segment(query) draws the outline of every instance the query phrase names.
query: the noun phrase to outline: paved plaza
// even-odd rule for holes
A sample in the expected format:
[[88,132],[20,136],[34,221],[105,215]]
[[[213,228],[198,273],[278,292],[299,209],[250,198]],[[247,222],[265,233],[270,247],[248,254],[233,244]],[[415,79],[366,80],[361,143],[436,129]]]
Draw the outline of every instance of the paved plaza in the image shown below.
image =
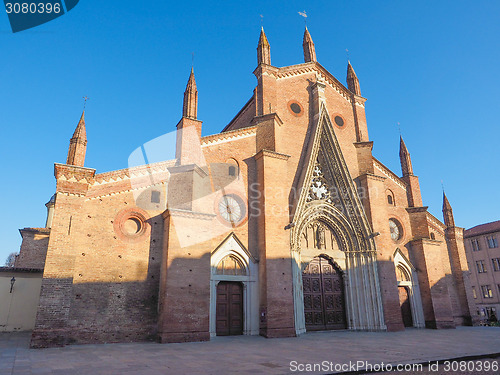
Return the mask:
[[371,365],[382,364],[413,363],[488,355],[493,358],[500,355],[500,327],[460,327],[450,330],[408,329],[402,332],[365,332],[333,331],[308,333],[297,338],[269,339],[257,336],[218,337],[209,342],[170,344],[144,343],[89,345],[77,345],[60,348],[40,349],[28,349],[30,333],[0,333],[0,375],[35,374],[55,374],[66,375],[89,374],[155,374],[249,374],[332,373],[336,371],[321,371],[311,372],[299,371],[300,365],[319,364],[324,361],[334,366],[345,365],[361,361]]

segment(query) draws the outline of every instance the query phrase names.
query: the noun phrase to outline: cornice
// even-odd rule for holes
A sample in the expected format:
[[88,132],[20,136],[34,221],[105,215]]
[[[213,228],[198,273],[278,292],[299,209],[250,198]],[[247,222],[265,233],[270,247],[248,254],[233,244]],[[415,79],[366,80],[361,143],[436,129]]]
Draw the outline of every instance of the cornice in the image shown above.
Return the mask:
[[204,147],[211,146],[217,144],[223,143],[255,136],[256,132],[257,126],[249,126],[251,127],[242,128],[231,131],[227,131],[222,133],[206,136],[201,138],[201,146]]
[[387,177],[394,182],[406,192],[407,191],[407,187],[405,183],[394,173],[391,171],[379,161],[374,157],[373,158],[374,166],[382,173]]
[[171,216],[184,217],[193,219],[206,220],[210,220],[214,219],[217,215],[213,214],[209,214],[205,213],[186,210],[178,209],[173,209],[169,208],[162,213],[162,217],[165,219]]
[[257,160],[265,156],[283,160],[287,161],[290,157],[290,155],[282,154],[274,151],[263,149],[260,151],[254,156],[255,160]]
[[283,122],[277,113],[270,113],[268,114],[267,114],[259,116],[255,116],[252,120],[252,124],[258,124],[254,126],[256,126],[260,123],[265,121],[272,120],[276,121],[279,124],[277,125],[281,125],[284,123]]
[[[92,195],[92,191],[88,194],[87,195],[87,199],[86,197],[85,201],[89,201],[113,196],[121,194],[128,193],[136,191],[143,190],[150,188],[154,186],[161,185],[168,183],[168,181],[163,181],[161,182],[154,183],[147,185],[141,185],[140,187],[125,189],[120,189],[113,191],[108,192],[104,194],[94,195]],[[72,195],[70,194],[64,194],[67,195]]]
[[444,231],[446,228],[446,226],[433,215],[429,212],[427,212],[427,219],[430,224],[431,224],[437,229],[444,235]]
[[21,237],[25,232],[32,233],[44,234],[49,235],[50,233],[50,228],[34,228],[24,227],[26,228],[19,229],[19,232],[21,233]]
[[353,143],[356,148],[370,148],[372,151],[374,142],[372,141],[367,141],[365,142],[355,142]]
[[407,206],[406,211],[411,214],[418,213],[427,212],[428,208],[428,206],[424,206],[422,207],[408,207]]
[[103,173],[95,175],[95,180],[93,184],[95,186],[111,183],[119,182],[136,178],[142,177],[153,174],[158,173],[166,172],[169,168],[175,165],[176,160],[169,160],[166,161],[155,163],[134,167],[113,171]]
[[384,181],[388,178],[381,176],[380,176],[370,173],[366,173],[358,177],[366,177],[364,178],[380,181]]

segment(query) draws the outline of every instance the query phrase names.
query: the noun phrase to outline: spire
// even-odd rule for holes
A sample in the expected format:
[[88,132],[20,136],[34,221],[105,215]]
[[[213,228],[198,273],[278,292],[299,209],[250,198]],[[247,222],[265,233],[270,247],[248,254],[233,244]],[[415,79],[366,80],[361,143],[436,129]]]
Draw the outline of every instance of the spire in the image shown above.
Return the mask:
[[308,62],[314,62],[318,60],[316,60],[315,47],[310,34],[306,26],[304,33],[303,40],[304,61],[307,63]]
[[258,64],[264,64],[271,65],[270,46],[270,45],[264,32],[264,30],[262,26],[259,41],[257,49],[258,55]]
[[192,67],[188,82],[184,93],[183,110],[183,117],[187,117],[193,119],[197,119],[198,90],[197,89],[195,80],[194,71],[193,67]]
[[400,136],[400,150],[399,152],[400,160],[403,176],[404,177],[413,175],[413,171],[410,154],[403,140],[402,136]]
[[86,135],[85,118],[85,111],[83,111],[80,120],[70,141],[70,145],[66,164],[71,165],[83,167],[84,165],[86,151],[87,139]]
[[454,227],[455,227],[453,212],[452,208],[448,200],[444,191],[443,192],[443,208],[442,208],[444,220],[445,224],[447,228]]
[[352,66],[348,60],[347,75],[347,81],[348,89],[355,94],[361,96],[360,86],[359,84],[359,80]]

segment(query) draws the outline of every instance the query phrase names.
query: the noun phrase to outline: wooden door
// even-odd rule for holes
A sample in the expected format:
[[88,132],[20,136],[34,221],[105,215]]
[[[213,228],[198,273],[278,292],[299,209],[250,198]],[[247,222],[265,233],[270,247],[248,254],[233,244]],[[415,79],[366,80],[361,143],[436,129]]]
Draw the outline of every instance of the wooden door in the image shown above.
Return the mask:
[[217,286],[216,309],[216,332],[217,336],[240,335],[243,333],[243,291],[242,284],[238,282],[220,282]]
[[403,322],[405,327],[411,327],[413,326],[412,315],[409,297],[408,290],[406,287],[400,287],[402,286],[398,287],[399,291],[399,296],[401,311]]
[[327,259],[320,257],[315,257],[309,264],[304,271],[302,276],[303,282],[304,308],[305,315],[306,329],[310,331],[315,330],[325,330],[346,329],[345,308],[342,274]]

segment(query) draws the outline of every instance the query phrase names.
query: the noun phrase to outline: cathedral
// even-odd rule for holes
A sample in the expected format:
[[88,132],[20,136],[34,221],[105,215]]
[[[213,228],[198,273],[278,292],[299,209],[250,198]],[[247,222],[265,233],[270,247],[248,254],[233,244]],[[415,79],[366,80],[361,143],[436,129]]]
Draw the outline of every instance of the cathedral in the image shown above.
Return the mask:
[[463,229],[455,225],[451,205],[443,195],[443,222],[429,213],[422,201],[418,178],[414,173],[409,152],[402,138],[400,144],[401,175],[394,173],[373,156],[360,83],[350,62],[345,86],[317,61],[314,43],[306,27],[303,39],[304,63],[283,67],[272,66],[270,44],[262,28],[257,49],[256,86],[248,101],[220,133],[202,137],[202,121],[197,118],[198,92],[192,69],[185,91],[182,116],[176,127],[175,159],[152,163],[144,162],[126,169],[100,173],[85,164],[87,142],[84,113],[71,139],[66,164],[55,163],[56,192],[49,202],[46,228],[22,228],[23,243],[15,267],[43,268],[43,279],[31,347],[44,347],[78,343],[94,343],[157,340],[161,342],[201,341],[224,335],[261,335],[269,338],[294,336],[317,330],[398,331],[410,327],[439,329],[474,324],[476,319],[463,238]]

